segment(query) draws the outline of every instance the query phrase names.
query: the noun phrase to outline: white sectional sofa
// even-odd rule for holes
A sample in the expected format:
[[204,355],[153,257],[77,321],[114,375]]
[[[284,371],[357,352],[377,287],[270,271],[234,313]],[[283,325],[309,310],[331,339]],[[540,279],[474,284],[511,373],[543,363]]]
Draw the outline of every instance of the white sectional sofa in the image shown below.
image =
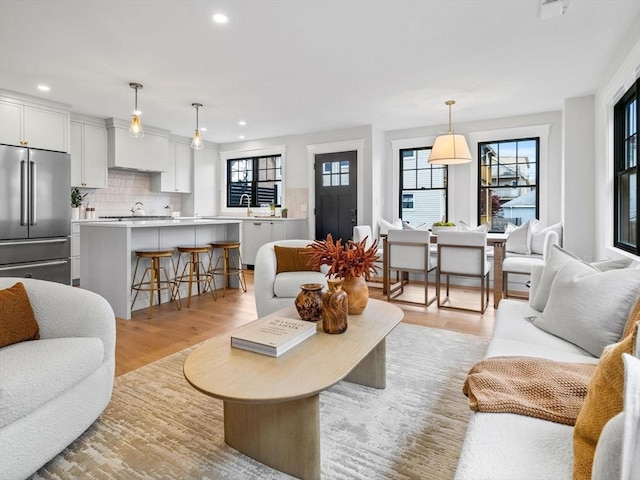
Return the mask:
[[[473,412],[469,422],[455,477],[456,480],[538,480],[543,479],[572,480],[573,458],[573,427],[518,414]],[[533,321],[538,321],[542,314],[523,300],[506,300],[500,302],[496,315],[493,335],[485,357],[512,356],[538,357],[563,362],[598,363],[598,357],[573,343],[551,334],[534,325]],[[535,296],[536,290],[540,285],[543,267],[533,267],[532,276],[531,299]],[[640,270],[636,267],[630,278],[637,275],[640,280]],[[639,293],[637,285],[634,292],[629,293],[637,299]]]
[[98,417],[110,401],[113,385],[115,365],[115,317],[110,305],[101,297],[91,292],[56,283],[23,278],[0,278],[0,289],[8,288],[19,282],[24,283],[40,332],[40,339],[20,342],[0,348],[0,479],[9,480],[26,478],[55,456],[87,429]]

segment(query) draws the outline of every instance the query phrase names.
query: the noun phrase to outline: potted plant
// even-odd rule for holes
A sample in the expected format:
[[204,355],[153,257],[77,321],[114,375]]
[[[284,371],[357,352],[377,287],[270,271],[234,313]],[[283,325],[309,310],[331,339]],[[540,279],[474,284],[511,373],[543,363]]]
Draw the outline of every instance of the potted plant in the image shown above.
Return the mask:
[[288,209],[286,208],[281,208],[281,217],[283,218],[287,218],[288,216]]
[[80,208],[84,199],[89,193],[81,193],[78,187],[71,187],[71,199],[72,215],[72,219],[76,219],[76,220],[80,218]]
[[440,222],[435,222],[432,224],[432,228],[431,230],[433,234],[438,234],[436,233],[440,230],[451,230],[456,228],[456,227],[455,223],[446,221],[438,221]]
[[367,249],[365,245],[366,238],[359,242],[354,242],[350,240],[343,245],[341,239],[334,242],[332,235],[328,234],[326,240],[315,240],[309,245],[310,249],[307,254],[311,256],[309,264],[328,265],[330,268],[326,275],[342,279],[343,283],[342,287],[348,296],[348,314],[361,314],[366,307],[368,300],[368,287],[364,277],[370,273],[377,273],[375,262],[379,259],[376,254],[378,246],[377,240]]

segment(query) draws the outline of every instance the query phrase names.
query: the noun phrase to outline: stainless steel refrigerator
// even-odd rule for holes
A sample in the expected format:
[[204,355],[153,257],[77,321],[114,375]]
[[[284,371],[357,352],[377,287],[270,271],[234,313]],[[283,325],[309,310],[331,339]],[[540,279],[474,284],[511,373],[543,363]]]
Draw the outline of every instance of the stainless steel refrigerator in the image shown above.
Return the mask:
[[47,151],[4,145],[0,145],[0,277],[12,277],[35,278],[67,284],[71,284],[70,235],[70,156],[65,153]]

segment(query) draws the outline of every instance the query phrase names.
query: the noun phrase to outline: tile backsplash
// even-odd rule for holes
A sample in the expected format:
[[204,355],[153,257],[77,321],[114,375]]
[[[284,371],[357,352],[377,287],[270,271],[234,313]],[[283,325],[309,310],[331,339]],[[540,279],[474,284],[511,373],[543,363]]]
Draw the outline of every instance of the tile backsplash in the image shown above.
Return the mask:
[[84,193],[88,193],[83,203],[83,207],[90,206],[96,208],[96,217],[105,216],[125,216],[131,214],[131,210],[136,202],[141,202],[146,215],[167,215],[166,205],[172,206],[172,211],[182,211],[182,199],[180,193],[152,192],[150,186],[153,173],[145,172],[118,170],[108,170],[108,187],[103,189],[80,189]]

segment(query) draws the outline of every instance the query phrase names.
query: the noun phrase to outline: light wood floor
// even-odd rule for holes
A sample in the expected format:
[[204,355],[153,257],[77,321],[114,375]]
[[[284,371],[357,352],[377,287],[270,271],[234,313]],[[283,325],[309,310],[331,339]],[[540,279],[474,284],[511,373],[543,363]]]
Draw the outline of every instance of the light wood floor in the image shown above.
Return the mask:
[[[165,303],[154,308],[152,320],[147,318],[148,308],[133,312],[131,320],[117,319],[116,368],[116,377],[224,332],[230,331],[256,318],[252,272],[246,273],[248,291],[245,293],[238,289],[227,289],[227,295],[224,299],[219,291],[218,301],[214,301],[209,294],[191,298],[191,307],[178,311],[173,303]],[[489,336],[492,331],[495,312],[490,298],[490,305],[483,314],[444,309],[438,309],[435,303],[428,307],[399,302],[395,303],[405,312],[403,322],[476,335]],[[457,288],[451,291],[452,302],[457,305],[478,308],[480,294],[478,290]],[[422,300],[424,285],[408,285],[403,298],[409,300]],[[370,297],[385,300],[381,287],[370,286]],[[433,288],[429,289],[431,296]]]

